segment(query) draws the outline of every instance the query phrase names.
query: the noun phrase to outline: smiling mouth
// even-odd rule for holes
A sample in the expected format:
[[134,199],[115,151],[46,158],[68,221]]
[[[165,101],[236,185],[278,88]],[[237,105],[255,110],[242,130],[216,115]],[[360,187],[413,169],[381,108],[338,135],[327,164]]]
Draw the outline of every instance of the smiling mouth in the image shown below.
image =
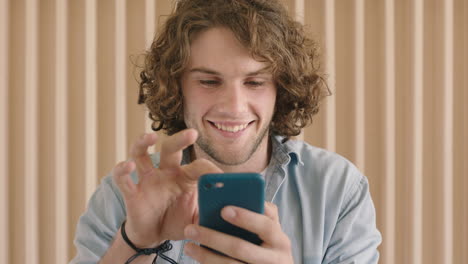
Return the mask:
[[247,123],[236,125],[226,125],[226,124],[209,121],[210,125],[211,124],[218,129],[222,131],[234,133],[244,130],[252,123],[255,121],[252,121]]

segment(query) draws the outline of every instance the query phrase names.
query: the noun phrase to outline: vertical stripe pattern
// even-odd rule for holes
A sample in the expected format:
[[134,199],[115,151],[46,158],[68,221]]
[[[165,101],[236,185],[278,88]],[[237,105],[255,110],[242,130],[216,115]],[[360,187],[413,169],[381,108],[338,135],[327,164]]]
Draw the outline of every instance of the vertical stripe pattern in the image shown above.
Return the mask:
[[[67,201],[68,195],[68,186],[67,167],[68,161],[67,148],[68,144],[67,131],[67,77],[67,67],[68,63],[67,56],[67,2],[64,0],[56,0],[56,30],[55,34],[56,50],[55,70],[56,74],[55,85],[55,100],[54,104],[55,122],[55,150],[54,154],[55,176],[56,181],[55,186],[55,220],[56,224],[55,241],[55,248],[60,248],[69,242],[68,229],[68,205]],[[67,250],[55,250],[56,255],[55,258],[56,263],[65,263],[69,258]]]
[[24,121],[25,132],[24,139],[24,189],[24,205],[26,225],[25,228],[25,248],[28,248],[28,253],[25,257],[26,263],[37,264],[39,259],[38,230],[38,212],[39,208],[38,199],[38,127],[38,64],[38,39],[39,35],[38,30],[38,0],[27,0],[26,3],[25,17],[26,21],[25,42],[25,93],[24,104],[25,102]]
[[383,156],[386,161],[384,167],[383,193],[382,212],[381,218],[383,223],[382,231],[383,235],[386,239],[382,247],[382,259],[383,263],[395,263],[395,238],[396,226],[395,219],[396,207],[395,203],[396,195],[396,168],[395,170],[396,162],[395,156],[396,154],[396,138],[395,127],[396,123],[395,116],[395,105],[396,101],[395,96],[395,32],[394,19],[395,13],[394,0],[386,0],[384,9],[385,11],[385,37],[384,41],[385,45],[385,70],[384,81],[385,85],[384,90],[385,101],[384,112],[384,143]]
[[9,5],[8,0],[0,0],[0,81],[0,146],[2,146],[0,149],[0,216],[0,262],[4,263],[8,263],[9,255],[9,244],[8,240],[9,220],[8,214],[9,208],[9,189],[8,172],[9,168],[8,163],[8,152],[9,148],[8,135],[8,122],[9,118],[8,105],[8,88],[9,74],[8,67],[9,55],[8,51],[9,15]]
[[85,191],[86,199],[90,198],[92,193],[96,187],[97,181],[97,131],[96,133],[97,125],[97,68],[97,45],[96,41],[97,35],[97,4],[96,0],[86,0],[85,5],[85,17],[86,21],[85,34],[85,77],[86,81],[85,94],[85,140],[87,144],[85,146]]
[[422,158],[424,149],[423,148],[423,78],[423,53],[424,49],[423,42],[424,26],[423,0],[413,0],[413,43],[412,52],[413,56],[412,97],[412,135],[411,142],[413,142],[413,146],[411,154],[412,168],[412,195],[411,199],[412,205],[412,210],[411,214],[412,224],[411,228],[412,232],[412,259],[411,263],[418,264],[422,264],[422,236],[423,218],[422,206],[423,188],[422,184],[423,170],[423,162]]

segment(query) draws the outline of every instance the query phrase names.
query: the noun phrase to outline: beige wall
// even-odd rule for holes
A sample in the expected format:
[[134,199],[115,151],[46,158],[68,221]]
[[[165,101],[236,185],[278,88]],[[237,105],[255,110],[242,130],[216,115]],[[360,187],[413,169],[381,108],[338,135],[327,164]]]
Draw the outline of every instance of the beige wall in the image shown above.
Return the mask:
[[[319,40],[326,55],[323,65],[334,95],[327,100],[312,126],[304,130],[302,137],[310,143],[342,154],[358,165],[369,178],[378,218],[378,225],[383,234],[381,263],[412,263],[417,264],[468,263],[468,139],[468,88],[468,0],[290,0],[286,2],[291,12],[310,29],[311,35]],[[132,63],[151,41],[158,22],[165,20],[159,16],[170,13],[171,1],[126,0],[0,0],[0,263],[66,263],[75,253],[72,243],[76,223],[99,179],[108,173],[116,162],[126,158],[129,143],[149,127],[144,108],[136,104],[137,94],[136,72]]]

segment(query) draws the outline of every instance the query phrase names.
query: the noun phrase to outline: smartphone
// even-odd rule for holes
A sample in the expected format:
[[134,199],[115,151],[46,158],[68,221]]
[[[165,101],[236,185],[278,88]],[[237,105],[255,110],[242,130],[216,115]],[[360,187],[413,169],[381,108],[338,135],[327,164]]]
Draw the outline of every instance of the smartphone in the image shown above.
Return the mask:
[[222,173],[220,174],[206,174],[200,177],[198,183],[199,224],[206,227],[234,236],[238,237],[258,245],[262,243],[261,239],[255,234],[239,227],[232,225],[221,218],[221,209],[229,205],[240,207],[262,214],[264,213],[264,181],[261,175],[257,173]]

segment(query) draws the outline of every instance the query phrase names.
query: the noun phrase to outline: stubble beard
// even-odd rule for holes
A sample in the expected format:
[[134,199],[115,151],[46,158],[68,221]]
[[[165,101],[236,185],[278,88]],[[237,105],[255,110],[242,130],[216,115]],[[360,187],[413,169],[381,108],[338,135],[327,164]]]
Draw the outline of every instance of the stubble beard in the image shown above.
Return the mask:
[[224,152],[221,152],[216,150],[211,141],[202,135],[199,136],[196,142],[200,149],[206,153],[209,157],[218,163],[222,165],[229,166],[233,166],[240,165],[248,161],[252,156],[258,149],[264,138],[268,136],[269,128],[269,122],[260,132],[258,137],[256,138],[251,146],[245,146],[246,148],[250,147],[250,149],[243,153],[247,153],[244,155],[239,155],[239,153],[233,153],[228,150],[230,149],[220,150]]

